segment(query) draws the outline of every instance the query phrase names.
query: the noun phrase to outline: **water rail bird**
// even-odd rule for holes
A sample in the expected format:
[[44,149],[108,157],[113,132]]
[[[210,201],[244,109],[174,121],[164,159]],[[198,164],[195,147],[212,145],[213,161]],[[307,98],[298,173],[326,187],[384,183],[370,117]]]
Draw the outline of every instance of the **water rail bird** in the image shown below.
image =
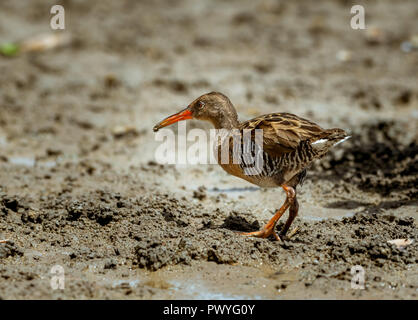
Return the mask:
[[[200,96],[179,112],[168,117],[153,127],[154,131],[182,120],[193,119],[210,121],[216,129],[223,129],[232,133],[228,135],[220,135],[221,139],[215,141],[214,148],[218,163],[228,173],[243,179],[260,187],[282,187],[286,194],[286,200],[280,208],[266,225],[260,231],[242,233],[240,234],[264,238],[273,235],[278,241],[282,240],[275,230],[276,223],[289,208],[289,216],[279,235],[285,236],[298,213],[299,207],[297,199],[296,188],[304,179],[307,168],[314,160],[322,158],[332,146],[344,141],[350,137],[344,130],[338,128],[324,129],[313,122],[290,113],[273,113],[262,115],[247,121],[239,122],[236,110],[228,97],[218,92],[212,92]],[[244,139],[233,139],[238,134],[245,136],[246,132],[250,138],[251,144],[259,148],[250,147],[247,151],[261,159],[260,166],[257,170],[249,170],[248,161],[245,161]],[[221,152],[224,147],[228,148],[227,161],[223,161]],[[257,129],[262,132],[261,139],[257,141],[255,133]],[[239,149],[234,147],[234,141],[240,141]],[[236,161],[234,150],[241,150]]]

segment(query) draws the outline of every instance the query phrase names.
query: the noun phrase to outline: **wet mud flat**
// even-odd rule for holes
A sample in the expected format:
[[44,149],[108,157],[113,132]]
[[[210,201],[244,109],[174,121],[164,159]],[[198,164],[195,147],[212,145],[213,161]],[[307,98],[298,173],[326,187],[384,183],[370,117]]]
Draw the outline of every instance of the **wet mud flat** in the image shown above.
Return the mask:
[[[418,287],[417,187],[418,183],[418,89],[415,84],[418,62],[417,52],[403,53],[400,45],[417,33],[415,1],[405,1],[402,7],[387,1],[370,4],[372,33],[347,32],[349,9],[344,2],[324,2],[313,8],[303,1],[288,3],[242,1],[202,5],[192,1],[175,1],[170,5],[160,1],[126,2],[102,1],[95,3],[94,15],[87,4],[69,0],[66,5],[68,30],[75,41],[68,47],[36,54],[0,59],[0,239],[9,239],[0,245],[0,299],[82,299],[101,298],[124,299],[288,299],[293,298],[416,299]],[[280,189],[259,189],[226,174],[218,166],[162,165],[155,162],[156,143],[152,129],[154,124],[201,94],[213,90],[222,91],[230,97],[243,120],[268,112],[292,112],[310,119],[325,127],[340,127],[351,131],[352,138],[335,148],[323,159],[312,166],[304,183],[298,190],[300,212],[292,227],[299,228],[292,237],[280,243],[271,239],[257,239],[239,235],[236,231],[255,231],[264,225],[285,199]],[[8,41],[47,31],[48,12],[43,1],[33,1],[30,5],[6,0],[0,6],[0,39]],[[65,290],[53,290],[51,268],[58,265],[64,268]],[[364,273],[364,290],[352,288],[352,269],[360,265]],[[198,122],[189,122],[188,128],[209,128]],[[399,245],[387,242],[407,238],[407,244]],[[7,23],[19,24],[19,28],[6,28]]]
[[[280,243],[271,239],[258,239],[240,235],[235,231],[255,231],[265,223],[250,209],[233,211],[228,207],[241,200],[231,200],[229,206],[223,205],[229,194],[210,192],[204,189],[187,191],[188,197],[160,191],[158,185],[151,184],[138,191],[138,183],[157,170],[175,175],[176,168],[164,168],[151,162],[137,169],[139,173],[135,178],[126,176],[116,183],[118,192],[113,191],[117,173],[107,167],[96,166],[93,174],[85,174],[83,164],[58,165],[53,168],[22,168],[13,170],[17,166],[4,164],[2,178],[13,173],[15,178],[25,172],[25,185],[39,185],[39,191],[32,190],[30,196],[18,196],[3,187],[0,196],[1,238],[12,238],[0,247],[2,298],[209,298],[368,298],[415,298],[417,287],[417,237],[416,218],[406,215],[397,216],[386,209],[386,202],[370,205],[354,214],[351,201],[343,204],[351,209],[345,218],[304,219],[303,215],[294,223],[298,230],[292,237]],[[66,271],[66,290],[51,290],[51,268],[55,265],[62,265]],[[365,276],[365,290],[352,290],[352,266],[362,266]],[[396,239],[412,239],[412,243],[403,248],[387,242]],[[62,181],[58,188],[49,189],[51,171]],[[92,188],[79,188],[92,183]],[[309,205],[304,205],[304,211],[309,210]],[[284,225],[280,221],[278,230]],[[329,206],[337,205],[332,201]]]

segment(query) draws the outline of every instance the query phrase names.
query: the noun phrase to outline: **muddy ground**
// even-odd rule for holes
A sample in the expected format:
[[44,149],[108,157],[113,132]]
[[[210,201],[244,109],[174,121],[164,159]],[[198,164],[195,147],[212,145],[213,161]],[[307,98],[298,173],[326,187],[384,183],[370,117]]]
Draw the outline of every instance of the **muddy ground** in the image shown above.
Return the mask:
[[[62,1],[66,11],[66,30],[72,37],[72,44],[63,48],[11,58],[0,57],[0,238],[10,240],[0,245],[0,299],[89,299],[96,298],[129,299],[236,299],[343,298],[352,299],[418,299],[418,245],[417,214],[418,156],[418,50],[401,50],[418,32],[418,6],[416,1],[369,1],[365,2],[367,30],[351,30],[350,1],[209,1],[178,0],[174,1]],[[327,157],[313,165],[303,186],[298,189],[300,213],[293,226],[300,227],[294,236],[281,242],[240,236],[236,231],[253,231],[264,225],[285,199],[280,189],[260,189],[227,174],[215,165],[162,165],[155,162],[156,142],[151,128],[160,119],[184,107],[198,95],[215,90],[228,94],[243,120],[268,112],[292,112],[328,127],[340,127],[350,131],[353,138],[333,149]],[[49,10],[54,1],[0,1],[0,41],[15,41],[49,31]],[[51,289],[51,267],[61,265],[65,273],[65,290]],[[351,267],[362,265],[365,277],[365,290],[351,289]],[[407,238],[415,241],[402,249],[386,241]],[[209,128],[208,124],[190,121],[187,128]]]

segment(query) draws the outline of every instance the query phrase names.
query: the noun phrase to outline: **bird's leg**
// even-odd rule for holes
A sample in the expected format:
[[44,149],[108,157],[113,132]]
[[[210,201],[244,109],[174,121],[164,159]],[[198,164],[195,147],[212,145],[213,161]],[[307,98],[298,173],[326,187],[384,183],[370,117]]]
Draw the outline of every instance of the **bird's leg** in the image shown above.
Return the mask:
[[271,219],[260,231],[244,233],[241,233],[242,235],[253,236],[262,238],[266,238],[272,235],[277,239],[275,240],[281,241],[280,237],[277,234],[274,230],[276,225],[278,221],[285,212],[292,204],[295,200],[296,194],[295,190],[291,187],[286,185],[281,185],[285,191],[287,196],[285,201],[281,208],[279,209]]
[[9,241],[9,239],[2,239],[1,241],[0,239],[0,243],[5,243]]
[[289,216],[280,234],[281,236],[285,236],[294,220],[298,213],[299,205],[295,195],[295,197],[293,202],[290,206],[289,211]]

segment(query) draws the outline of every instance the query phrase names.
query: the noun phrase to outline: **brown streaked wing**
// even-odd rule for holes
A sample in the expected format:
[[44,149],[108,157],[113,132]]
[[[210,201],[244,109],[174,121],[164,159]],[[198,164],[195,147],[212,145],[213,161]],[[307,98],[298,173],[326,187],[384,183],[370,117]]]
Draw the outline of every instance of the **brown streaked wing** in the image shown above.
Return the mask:
[[264,138],[263,150],[272,156],[277,157],[289,152],[295,150],[302,141],[320,138],[324,131],[320,126],[306,119],[301,118],[293,114],[287,113],[270,113],[244,122],[240,125],[240,129],[262,129]]

